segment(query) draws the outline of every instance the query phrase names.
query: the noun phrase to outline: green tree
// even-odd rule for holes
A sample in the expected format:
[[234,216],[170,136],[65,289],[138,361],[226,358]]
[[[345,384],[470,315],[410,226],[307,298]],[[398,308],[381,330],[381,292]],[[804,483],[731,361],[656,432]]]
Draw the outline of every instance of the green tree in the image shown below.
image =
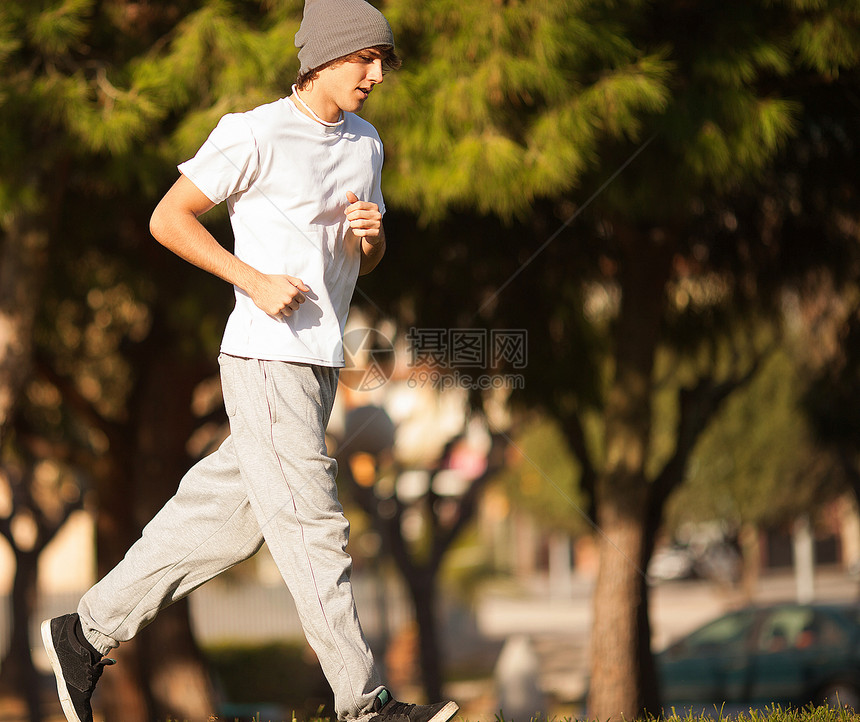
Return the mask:
[[857,410],[860,387],[860,262],[855,252],[856,244],[841,249],[833,239],[845,234],[857,236],[855,217],[860,179],[860,150],[856,142],[860,129],[860,95],[856,78],[854,85],[841,94],[817,93],[806,109],[805,131],[794,146],[790,172],[784,176],[784,182],[773,189],[772,196],[793,210],[781,230],[799,245],[807,244],[810,237],[818,237],[832,248],[837,260],[809,278],[797,303],[801,312],[794,343],[805,381],[801,402],[817,442],[831,452],[841,473],[841,479],[860,500],[860,449],[857,431],[860,426]]
[[[114,68],[123,62],[110,29],[113,22],[94,22],[95,3],[87,0],[54,3],[6,2],[0,12],[0,65],[0,222],[2,262],[0,274],[0,369],[0,440],[8,443],[18,407],[31,374],[35,327],[52,249],[65,233],[59,211],[84,159],[126,154],[157,110],[143,95],[116,87],[125,68]],[[15,601],[32,604],[32,593]],[[90,45],[100,34],[102,42]],[[4,458],[10,453],[4,444]]]
[[[440,1],[419,4],[391,2],[388,11],[407,62],[369,112],[382,130],[388,153],[386,187],[390,206],[410,210],[417,218],[390,216],[388,265],[411,282],[397,294],[383,272],[369,278],[364,290],[378,305],[390,298],[390,308],[406,325],[529,328],[529,375],[522,401],[554,416],[579,460],[584,488],[593,496],[601,558],[595,601],[589,716],[627,719],[658,704],[649,646],[646,569],[665,502],[683,480],[695,442],[725,399],[752,377],[768,344],[756,344],[753,331],[775,316],[774,291],[788,275],[812,264],[810,247],[787,263],[775,224],[783,211],[762,204],[761,178],[800,127],[804,105],[817,92],[839,96],[852,84],[844,69],[857,67],[857,8],[855,4],[682,2],[565,3],[478,2],[466,6]],[[660,353],[666,348],[697,361],[694,374],[674,378],[674,447],[656,448],[654,434]],[[600,433],[587,433],[586,419],[597,414]]]
[[[690,464],[689,481],[672,501],[687,520],[723,520],[736,528],[746,523],[762,526],[782,524],[823,501],[820,463],[824,455],[816,448],[806,418],[799,412],[801,395],[805,385],[792,362],[785,354],[780,354],[766,363],[748,387],[728,400],[701,439]],[[807,483],[814,476],[816,483]]]
[[[196,382],[212,371],[214,315],[228,302],[229,288],[212,303],[213,284],[206,285],[153,243],[147,233],[149,209],[176,175],[175,164],[193,152],[220,113],[256,105],[295,59],[280,51],[295,32],[300,4],[287,2],[275,7],[256,2],[186,1],[167,4],[143,4],[121,0],[13,0],[0,7],[0,323],[0,433],[6,462],[22,455],[27,439],[38,439],[40,449],[92,483],[96,492],[98,569],[109,569],[134,539],[146,517],[166,499],[188,462],[185,443],[191,428],[190,398]],[[122,649],[123,660],[99,689],[110,716],[130,720],[214,710],[213,693],[190,633],[185,605],[175,605],[162,623]],[[130,306],[144,319],[135,326],[125,317]],[[209,290],[195,297],[201,282]],[[33,594],[16,597],[31,604]],[[28,513],[23,504],[12,513]],[[165,380],[175,388],[165,394]]]
[[667,505],[666,520],[669,531],[681,529],[686,523],[719,522],[740,544],[744,559],[743,590],[750,601],[757,581],[761,551],[758,541],[760,530],[782,527],[796,520],[798,516],[818,511],[845,489],[832,456],[822,449],[802,408],[802,400],[809,386],[809,376],[797,359],[783,348],[773,352],[746,387],[731,396],[702,435],[691,458],[685,483]]

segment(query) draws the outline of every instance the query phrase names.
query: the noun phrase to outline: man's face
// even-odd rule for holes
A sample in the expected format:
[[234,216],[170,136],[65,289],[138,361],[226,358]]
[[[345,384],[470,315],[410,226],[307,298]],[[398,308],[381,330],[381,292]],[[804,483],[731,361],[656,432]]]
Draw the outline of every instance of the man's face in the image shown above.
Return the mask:
[[318,77],[313,81],[339,109],[348,112],[357,112],[362,108],[374,85],[383,82],[382,55],[377,49],[367,49],[351,55],[349,60],[328,67],[320,71]]

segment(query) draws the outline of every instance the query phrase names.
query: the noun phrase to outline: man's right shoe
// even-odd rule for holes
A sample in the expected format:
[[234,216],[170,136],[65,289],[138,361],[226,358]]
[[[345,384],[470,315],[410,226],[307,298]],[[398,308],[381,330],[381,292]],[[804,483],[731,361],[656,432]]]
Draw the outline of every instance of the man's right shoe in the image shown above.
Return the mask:
[[369,722],[447,722],[456,715],[460,707],[453,701],[442,702],[426,705],[406,704],[393,699],[387,690],[383,690],[375,702],[374,707],[374,716],[370,718]]
[[63,711],[68,722],[93,722],[93,715],[91,705],[91,698],[98,680],[106,665],[114,664],[116,660],[105,658],[85,639],[78,614],[74,613],[43,621],[41,625],[41,633],[45,649],[57,682],[58,692]]

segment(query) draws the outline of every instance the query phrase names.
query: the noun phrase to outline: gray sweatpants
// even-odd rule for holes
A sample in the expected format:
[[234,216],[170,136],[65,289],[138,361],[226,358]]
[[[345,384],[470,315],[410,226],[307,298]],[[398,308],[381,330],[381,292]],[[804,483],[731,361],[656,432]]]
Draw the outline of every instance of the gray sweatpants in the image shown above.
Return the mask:
[[335,486],[336,462],[327,455],[324,434],[334,401],[338,370],[319,366],[239,358],[222,354],[220,361],[224,398],[232,433],[217,451],[198,462],[183,478],[176,493],[154,517],[120,563],[82,597],[78,610],[86,637],[102,654],[130,639],[156,616],[158,611],[259,550],[264,539],[294,599],[306,635],[333,690],[337,715],[343,720],[368,712],[382,686],[358,619],[350,581],[351,559],[345,550],[349,528]]

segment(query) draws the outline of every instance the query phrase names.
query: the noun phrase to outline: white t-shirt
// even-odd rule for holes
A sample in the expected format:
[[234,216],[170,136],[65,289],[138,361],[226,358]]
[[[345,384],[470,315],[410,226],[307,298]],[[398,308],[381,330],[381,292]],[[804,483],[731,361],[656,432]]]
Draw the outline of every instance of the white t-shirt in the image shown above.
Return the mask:
[[340,124],[325,126],[302,113],[289,98],[284,98],[247,112],[225,115],[194,157],[178,166],[180,171],[214,203],[227,202],[235,239],[234,255],[264,273],[297,276],[311,289],[306,301],[290,317],[274,319],[257,307],[245,292],[235,287],[236,304],[225,329],[221,350],[225,353],[243,357],[300,362],[336,367],[344,366],[342,336],[359,268],[360,249],[354,238],[345,243],[347,191],[353,191],[359,199],[374,202],[385,212],[380,183],[383,155],[381,140],[372,125],[352,113],[344,113]]

